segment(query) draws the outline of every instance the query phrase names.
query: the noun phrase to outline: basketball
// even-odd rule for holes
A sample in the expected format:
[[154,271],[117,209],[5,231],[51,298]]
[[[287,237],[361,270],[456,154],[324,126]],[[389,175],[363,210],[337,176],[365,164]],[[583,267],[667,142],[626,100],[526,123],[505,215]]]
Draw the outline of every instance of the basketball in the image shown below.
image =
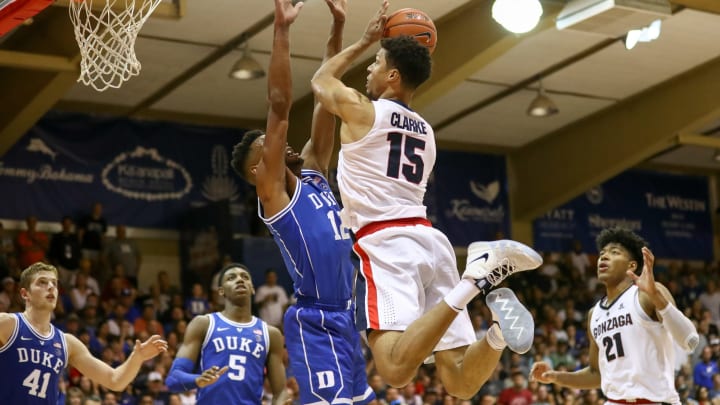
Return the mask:
[[412,36],[420,43],[428,48],[431,55],[436,47],[437,39],[437,32],[434,23],[426,13],[420,10],[412,8],[405,8],[396,11],[388,17],[383,35],[387,38],[405,35]]

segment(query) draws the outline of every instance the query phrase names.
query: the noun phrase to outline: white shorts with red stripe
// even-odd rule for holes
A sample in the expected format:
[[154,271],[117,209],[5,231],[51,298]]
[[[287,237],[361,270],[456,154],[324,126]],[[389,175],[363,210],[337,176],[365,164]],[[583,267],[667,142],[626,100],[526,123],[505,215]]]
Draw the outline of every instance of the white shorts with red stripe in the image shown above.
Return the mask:
[[[404,331],[410,324],[443,300],[446,295],[458,284],[460,279],[454,251],[447,237],[424,219],[413,218],[371,224],[359,230],[354,248],[361,261],[360,269],[366,280],[365,309],[368,329]],[[446,350],[468,345],[476,341],[475,334],[466,309],[458,315],[433,351]]]

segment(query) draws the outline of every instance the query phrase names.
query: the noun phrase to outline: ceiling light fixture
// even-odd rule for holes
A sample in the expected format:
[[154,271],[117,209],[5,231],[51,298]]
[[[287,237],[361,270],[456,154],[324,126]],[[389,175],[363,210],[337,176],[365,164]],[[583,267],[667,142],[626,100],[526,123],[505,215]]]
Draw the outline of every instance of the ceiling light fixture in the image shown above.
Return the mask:
[[246,41],[243,47],[243,53],[240,59],[233,65],[229,75],[232,78],[242,80],[248,80],[257,79],[265,76],[265,72],[262,66],[252,57],[248,42]]
[[648,26],[641,29],[631,30],[626,34],[624,43],[627,50],[631,50],[636,46],[638,42],[650,42],[655,40],[660,37],[662,21],[658,19],[654,21]]
[[720,149],[715,149],[712,160],[717,163],[720,163]]
[[518,34],[529,32],[536,27],[543,13],[543,9],[539,0],[495,0],[492,9],[492,17],[508,31]]
[[555,103],[545,94],[545,90],[542,85],[541,78],[538,81],[538,89],[537,94],[528,107],[527,112],[528,115],[534,117],[547,117],[558,113],[559,109]]

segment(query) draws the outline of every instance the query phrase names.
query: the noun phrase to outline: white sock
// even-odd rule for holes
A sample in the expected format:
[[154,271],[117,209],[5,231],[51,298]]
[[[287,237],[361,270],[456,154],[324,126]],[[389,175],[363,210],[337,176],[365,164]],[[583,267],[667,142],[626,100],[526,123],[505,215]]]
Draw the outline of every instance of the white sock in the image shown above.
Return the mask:
[[502,351],[507,345],[504,339],[498,323],[494,322],[487,332],[485,336],[486,341],[490,347],[497,351]]
[[471,300],[480,293],[480,291],[472,280],[465,279],[461,279],[459,284],[457,285],[446,295],[444,299],[447,304],[456,311],[459,312],[463,311]]

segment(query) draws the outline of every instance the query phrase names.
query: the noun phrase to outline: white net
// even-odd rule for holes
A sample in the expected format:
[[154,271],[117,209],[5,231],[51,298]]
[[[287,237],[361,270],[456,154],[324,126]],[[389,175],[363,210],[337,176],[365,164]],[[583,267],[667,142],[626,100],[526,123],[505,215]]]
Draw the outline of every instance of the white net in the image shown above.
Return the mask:
[[81,70],[78,81],[94,88],[98,91],[103,91],[109,88],[118,88],[131,77],[139,74],[141,65],[136,56],[134,48],[138,33],[147,19],[162,0],[69,0],[69,14],[74,27],[75,36],[81,52]]

